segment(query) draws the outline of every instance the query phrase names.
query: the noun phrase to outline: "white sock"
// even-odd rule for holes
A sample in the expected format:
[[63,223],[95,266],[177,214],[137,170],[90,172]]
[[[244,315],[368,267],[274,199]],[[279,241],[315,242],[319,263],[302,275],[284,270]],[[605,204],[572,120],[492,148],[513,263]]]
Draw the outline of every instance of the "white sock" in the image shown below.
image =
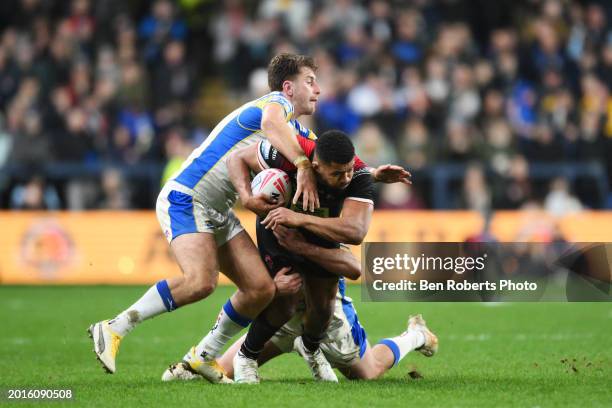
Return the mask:
[[249,325],[251,320],[240,315],[234,310],[230,300],[228,300],[221,310],[215,324],[207,335],[200,341],[196,347],[196,356],[203,359],[202,353],[205,353],[206,358],[215,358],[219,356],[224,346],[237,334]]
[[130,332],[133,328],[141,322],[165,312],[174,310],[176,306],[172,297],[166,281],[164,280],[149,288],[145,294],[132,305],[109,322],[111,329],[121,336],[123,336]]
[[425,336],[420,330],[409,330],[411,331],[406,331],[400,335],[395,337],[382,340],[380,343],[385,345],[390,348],[393,353],[395,358],[394,365],[396,365],[410,352],[424,345],[425,343]]

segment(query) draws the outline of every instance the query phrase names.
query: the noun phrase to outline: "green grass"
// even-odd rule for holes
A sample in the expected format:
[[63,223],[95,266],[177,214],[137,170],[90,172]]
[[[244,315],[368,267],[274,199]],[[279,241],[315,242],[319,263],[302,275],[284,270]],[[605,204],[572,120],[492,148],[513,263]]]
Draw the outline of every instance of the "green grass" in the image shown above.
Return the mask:
[[[181,357],[188,347],[198,341],[210,326],[224,300],[231,294],[232,287],[221,287],[207,300],[144,323],[123,341],[118,360],[118,374],[105,375],[93,356],[86,329],[91,322],[111,317],[142,294],[144,287],[0,287],[0,315],[3,325],[0,341],[0,388],[73,388],[75,398],[71,403],[47,403],[56,406],[206,406],[227,407],[250,406],[378,406],[427,407],[518,406],[523,407],[612,406],[612,306],[608,303],[523,303],[488,306],[475,303],[361,303],[359,286],[349,288],[371,343],[402,331],[409,313],[421,312],[440,339],[440,353],[430,360],[416,353],[410,354],[381,380],[370,382],[353,382],[342,379],[339,384],[317,384],[311,380],[305,364],[295,355],[283,356],[261,368],[263,383],[258,386],[216,386],[201,382],[163,384],[159,378],[168,364]],[[423,379],[411,380],[406,374],[415,365]],[[37,402],[18,406],[42,406]]]

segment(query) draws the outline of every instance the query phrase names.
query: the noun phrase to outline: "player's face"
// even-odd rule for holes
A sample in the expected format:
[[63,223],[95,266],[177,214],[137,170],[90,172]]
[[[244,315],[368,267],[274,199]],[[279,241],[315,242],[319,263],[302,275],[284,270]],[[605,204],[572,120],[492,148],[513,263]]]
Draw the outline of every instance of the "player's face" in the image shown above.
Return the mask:
[[354,171],[354,159],[347,164],[327,163],[317,160],[313,161],[313,168],[317,174],[321,182],[332,188],[342,190],[348,187],[352,179]]
[[314,113],[316,108],[316,103],[321,92],[314,73],[313,70],[307,67],[302,67],[299,73],[293,83],[292,92],[293,90],[292,101],[297,116],[302,115],[310,115]]

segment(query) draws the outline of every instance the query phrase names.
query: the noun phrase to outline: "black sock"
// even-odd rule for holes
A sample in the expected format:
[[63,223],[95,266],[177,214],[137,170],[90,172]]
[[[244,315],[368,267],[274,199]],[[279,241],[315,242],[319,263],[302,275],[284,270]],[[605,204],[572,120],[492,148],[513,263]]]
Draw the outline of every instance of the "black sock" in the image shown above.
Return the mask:
[[260,315],[251,323],[245,340],[240,349],[241,352],[248,358],[256,360],[262,352],[266,342],[271,339],[276,332],[281,328],[279,327],[275,327],[269,324],[266,318]]
[[303,333],[301,337],[304,345],[306,349],[312,353],[313,353],[319,348],[322,337],[316,337]]

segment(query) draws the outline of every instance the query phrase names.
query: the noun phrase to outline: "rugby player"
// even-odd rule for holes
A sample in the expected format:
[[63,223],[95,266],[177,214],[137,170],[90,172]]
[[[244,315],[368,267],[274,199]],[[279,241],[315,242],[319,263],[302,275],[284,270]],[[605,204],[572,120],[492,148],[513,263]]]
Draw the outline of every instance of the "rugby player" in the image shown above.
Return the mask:
[[[307,241],[299,231],[280,226],[274,232],[281,246],[293,253],[300,254],[325,269],[341,276],[335,300],[333,317],[321,342],[320,348],[327,360],[347,378],[353,380],[357,379],[368,380],[379,378],[390,369],[395,366],[411,351],[416,350],[428,357],[435,355],[438,348],[438,338],[427,326],[420,314],[409,318],[407,330],[398,336],[384,339],[372,347],[369,343],[365,330],[360,323],[352,301],[345,293],[345,278],[354,279],[360,276],[360,265],[350,252],[341,248],[335,249],[322,248]],[[303,333],[302,324],[304,313],[303,303],[297,312],[265,345],[257,360],[259,366],[280,355],[295,350],[301,355],[304,351],[296,340]],[[200,375],[193,371],[185,361],[171,365],[163,374],[162,381],[202,379]],[[234,378],[233,360],[244,342],[246,335],[233,344],[218,360],[219,365],[223,368],[229,378]],[[280,294],[289,295],[295,292],[296,283],[300,283],[299,274],[289,275],[294,280],[287,280],[284,271],[276,275],[275,279]]]
[[[354,147],[347,135],[339,131],[327,131],[315,142],[302,138],[298,140],[306,155],[310,158],[317,177],[321,206],[314,215],[297,212],[300,208],[294,205],[292,210],[282,207],[271,211],[257,224],[257,236],[260,253],[273,277],[281,268],[291,266],[303,273],[306,310],[304,317],[304,333],[296,340],[316,380],[337,381],[336,376],[318,346],[333,315],[335,296],[338,290],[338,275],[326,270],[315,263],[281,248],[272,231],[281,225],[293,228],[301,228],[309,241],[323,248],[339,248],[339,243],[360,244],[369,228],[373,207],[373,179],[369,169],[355,155]],[[278,296],[251,324],[245,340],[234,360],[235,381],[253,383],[259,382],[257,371],[257,360],[266,343],[292,316],[292,298]],[[243,203],[251,200],[250,171],[257,172],[269,167],[281,169],[293,175],[296,169],[281,153],[265,140],[255,145],[232,153],[227,163],[230,176]]]
[[[313,114],[320,91],[316,78],[316,66],[312,58],[303,55],[281,54],[272,59],[268,68],[268,82],[272,92],[258,99],[247,103],[226,116],[165,185],[159,195],[156,207],[157,217],[183,275],[155,283],[139,300],[112,319],[90,325],[88,332],[93,340],[94,352],[106,371],[113,374],[116,370],[115,359],[120,342],[133,328],[143,321],[205,298],[213,292],[216,286],[220,267],[239,289],[223,307],[213,329],[190,351],[194,369],[211,382],[222,382],[227,380],[215,359],[225,344],[266,307],[273,298],[276,290],[272,279],[267,272],[254,244],[232,211],[236,198],[236,191],[229,179],[226,163],[228,155],[234,150],[266,140],[287,158],[297,169],[297,185],[294,203],[301,197],[303,209],[315,210],[319,205],[315,176],[310,162],[296,140],[295,133],[307,140],[317,138],[296,120],[299,116]],[[244,203],[247,208],[260,213],[279,206],[260,195],[251,197]]]
[[[345,156],[335,161],[355,161],[363,178],[361,183],[367,191],[365,193],[357,187],[334,190],[331,186],[323,183],[318,184],[325,193],[325,205],[319,211],[325,214],[339,214],[342,201],[341,196],[351,192],[355,200],[359,200],[358,194],[367,194],[366,202],[371,203],[369,187],[372,181],[390,183],[400,182],[410,184],[410,174],[400,166],[384,165],[374,169],[368,169],[354,154],[354,148],[347,136],[339,132],[329,132],[319,141],[321,147],[334,158],[339,154]],[[236,176],[236,182],[242,186],[237,190],[241,191],[248,185],[248,194],[252,194],[250,187],[250,172],[252,167],[257,173],[267,166],[279,166],[295,174],[295,168],[290,168],[285,158],[268,143],[239,150],[232,154],[227,162],[228,170]],[[311,291],[322,286],[326,291],[322,294],[315,292],[321,299],[325,313],[314,307],[315,315],[311,320],[311,330],[317,337],[324,331],[333,310],[333,301],[336,291],[337,277],[323,271],[317,266],[312,266],[312,270],[322,276],[309,276],[307,279],[310,284]],[[277,289],[281,290],[278,279],[286,279],[290,281],[300,275],[287,276],[288,267],[293,265],[295,260],[279,247],[270,231],[266,231],[258,224],[258,239],[260,243],[260,252],[272,275],[276,274]],[[320,379],[330,378],[337,381],[335,374],[322,354],[314,354],[314,359],[307,360],[311,366],[316,363],[316,377]],[[295,301],[280,297],[276,301],[276,309],[286,312],[275,320],[278,329],[291,318]],[[267,319],[262,318],[255,321],[264,324],[265,332],[255,331],[255,340],[249,344],[265,343],[275,332],[274,327],[266,329]],[[238,378],[238,382],[257,382],[257,373],[249,368],[255,363],[255,357],[248,359],[243,354],[246,364],[245,369],[252,373],[247,380]],[[198,355],[188,351],[183,358],[183,363],[194,369],[199,363],[193,359]],[[304,145],[301,137],[297,139],[310,157],[314,155],[314,144],[310,142]],[[323,241],[312,236],[321,246],[320,251],[339,246],[335,243]],[[312,163],[318,174],[324,172],[326,163]],[[242,194],[242,199],[246,204],[250,198]],[[257,163],[266,163],[263,167]],[[359,270],[353,280],[359,276]],[[342,264],[341,258],[337,261]],[[322,370],[324,375],[319,374]],[[345,211],[344,216],[349,213]]]

